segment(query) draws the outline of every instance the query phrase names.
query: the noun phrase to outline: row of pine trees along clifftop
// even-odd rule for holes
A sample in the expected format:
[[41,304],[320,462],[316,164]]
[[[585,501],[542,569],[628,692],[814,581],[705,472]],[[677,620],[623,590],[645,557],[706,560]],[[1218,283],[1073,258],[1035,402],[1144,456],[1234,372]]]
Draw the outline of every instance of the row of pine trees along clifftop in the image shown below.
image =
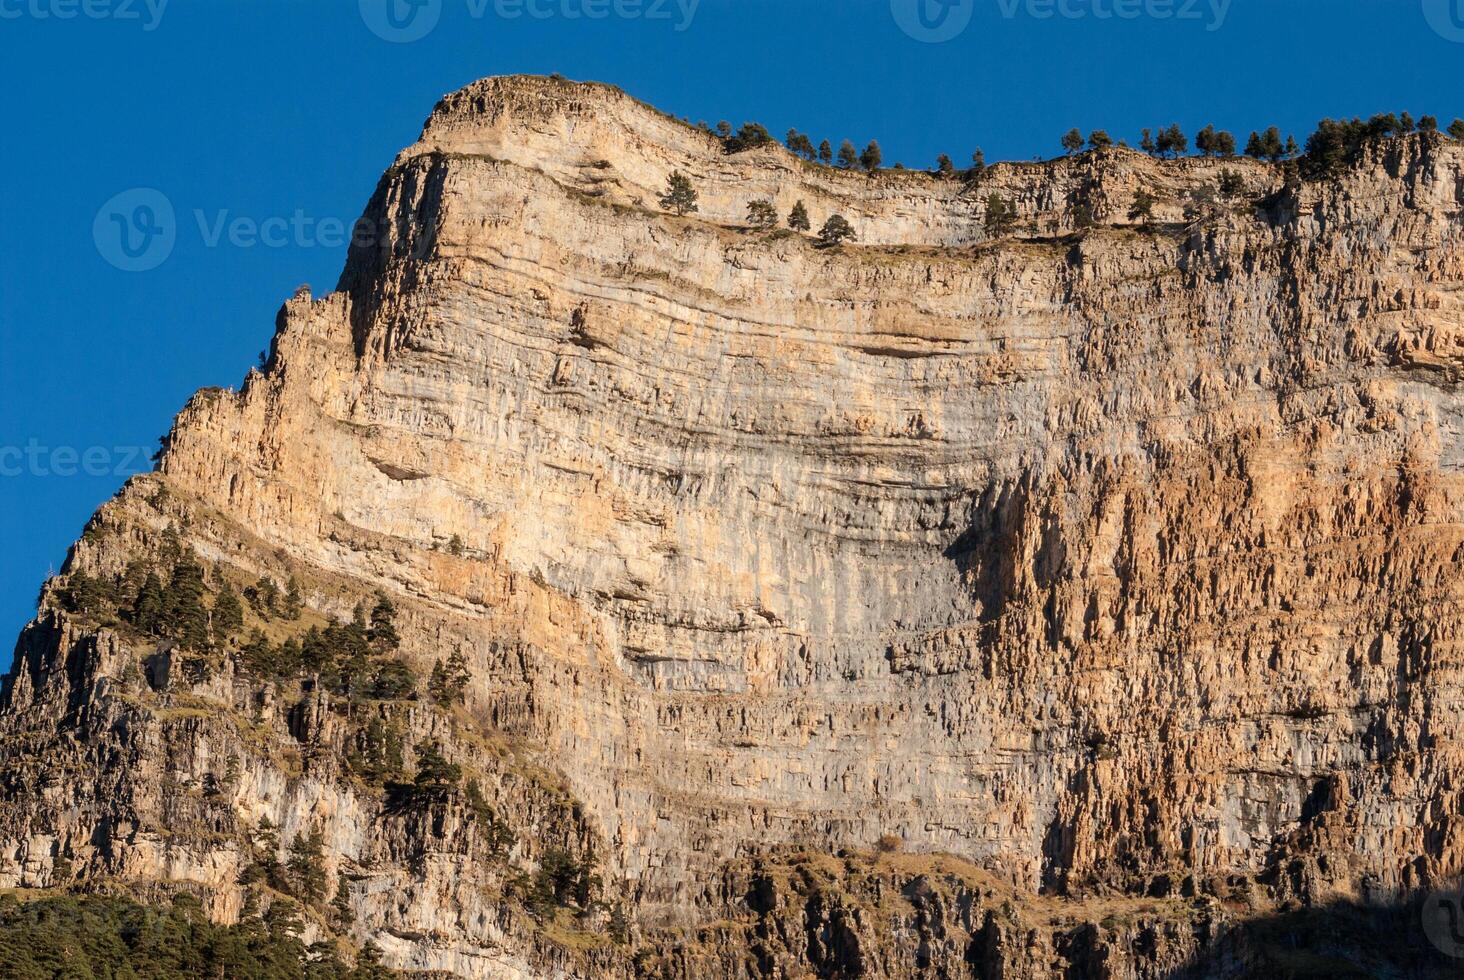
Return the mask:
[[[1416,120],[1407,111],[1349,120],[1323,119],[1302,149],[1293,136],[1282,137],[1278,126],[1251,132],[1244,148],[1245,157],[1282,166],[1288,184],[1303,179],[1317,180],[1338,174],[1369,142],[1416,133],[1435,139],[1443,138],[1436,116],[1425,115]],[[846,139],[836,156],[826,139],[816,149],[808,135],[790,128],[783,145],[806,161],[872,174],[881,168],[883,152],[874,139],[860,152]],[[1245,183],[1234,170],[1221,170],[1217,186],[1205,186],[1191,192],[1183,207],[1187,221],[1210,211],[1221,201],[1240,197]],[[1152,156],[1171,160],[1189,154],[1190,140],[1177,123],[1140,133],[1139,150]],[[724,120],[714,129],[701,122],[697,125],[720,140],[729,154],[777,143],[763,126],[749,121],[734,133]],[[698,211],[698,193],[690,178],[678,170],[671,173],[659,202],[662,208],[683,217]],[[1020,219],[1016,206],[997,193],[985,198],[985,228],[990,236],[999,237],[1013,232]],[[1208,124],[1194,136],[1194,148],[1201,157],[1224,159],[1238,157],[1235,135]],[[1122,139],[1116,143],[1104,130],[1093,130],[1086,137],[1075,127],[1062,136],[1059,143],[1068,156],[1129,146]],[[830,214],[816,236],[821,247],[832,247],[859,239],[854,228],[842,214]],[[755,230],[777,229],[781,219],[773,200],[759,199],[748,202],[746,221]],[[1145,188],[1136,192],[1126,216],[1147,231],[1155,228],[1154,208],[1159,199]],[[1068,201],[1072,227],[1082,230],[1097,223],[1092,207],[1085,200]],[[813,223],[804,201],[797,201],[786,217],[786,226],[794,232],[809,233]],[[966,180],[977,180],[986,170],[985,156],[979,148],[972,155],[972,167],[960,173]],[[958,173],[949,155],[940,154],[932,174],[940,178],[954,178]],[[1464,141],[1464,119],[1455,119],[1444,132],[1452,139]]]
[[[684,216],[698,211],[698,194],[689,177],[679,171],[673,171],[668,178],[666,191],[659,197],[662,209]],[[833,214],[824,223],[817,237],[821,245],[832,247],[857,238],[852,226],[841,214]],[[776,229],[780,216],[773,201],[759,198],[749,203],[747,209],[747,221],[751,227],[762,230]],[[808,232],[811,228],[811,220],[805,204],[800,200],[795,203],[787,218],[787,227],[796,232]]]
[[[1277,126],[1251,132],[1242,152],[1245,156],[1274,163],[1300,158],[1324,159],[1340,145],[1355,145],[1368,139],[1414,133],[1441,133],[1439,118],[1428,114],[1416,118],[1406,111],[1399,113],[1379,113],[1366,120],[1322,120],[1303,148],[1291,134],[1283,137]],[[847,138],[835,150],[827,138],[815,146],[810,136],[790,127],[782,145],[806,162],[871,173],[883,168],[883,152],[878,140],[870,140],[861,151]],[[724,120],[713,127],[702,121],[695,125],[720,141],[726,153],[732,154],[777,142],[763,125],[747,121],[736,131]],[[1176,158],[1190,153],[1190,139],[1176,122],[1166,126],[1141,130],[1136,149],[1159,158]],[[1075,127],[1062,135],[1058,143],[1066,154],[1119,147],[1134,148],[1122,138],[1116,140],[1100,128],[1085,135]],[[1194,151],[1202,156],[1231,157],[1239,155],[1236,136],[1209,124],[1194,135]],[[941,153],[931,173],[942,176],[955,176],[958,172],[950,155]],[[987,167],[983,151],[979,147],[971,154],[971,167],[959,172],[968,177],[979,175]],[[1464,119],[1456,118],[1443,132],[1454,139],[1464,141]],[[905,170],[904,164],[896,162],[894,169]]]

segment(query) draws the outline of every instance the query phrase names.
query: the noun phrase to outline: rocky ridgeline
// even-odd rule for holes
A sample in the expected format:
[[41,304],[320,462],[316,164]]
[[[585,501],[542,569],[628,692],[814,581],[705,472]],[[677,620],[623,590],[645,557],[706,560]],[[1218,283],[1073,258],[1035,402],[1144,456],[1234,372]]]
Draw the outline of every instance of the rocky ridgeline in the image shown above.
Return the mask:
[[[896,171],[867,176],[808,164],[775,145],[727,155],[715,138],[601,86],[505,77],[448,95],[380,182],[336,293],[285,303],[267,364],[237,391],[201,391],[179,415],[157,473],[136,479],[96,514],[20,641],[0,716],[0,886],[195,893],[221,922],[291,906],[307,939],[375,945],[387,965],[476,976],[1158,976],[1242,973],[1346,909],[1401,916],[1410,896],[1461,874],[1461,587],[1464,147],[1435,134],[1371,142],[1337,179],[1299,184],[1257,161],[1157,160],[1117,148],[1044,164],[997,164],[972,181]],[[860,244],[821,249],[810,236],[744,227],[748,201],[848,217]],[[692,179],[701,210],[678,218],[655,207],[672,169]],[[1018,210],[1011,232],[993,238],[984,211],[994,193]],[[1152,221],[1127,218],[1138,190],[1156,197]],[[272,599],[262,580],[296,583],[293,609]],[[1225,168],[1244,185],[1230,197],[1209,194]]]

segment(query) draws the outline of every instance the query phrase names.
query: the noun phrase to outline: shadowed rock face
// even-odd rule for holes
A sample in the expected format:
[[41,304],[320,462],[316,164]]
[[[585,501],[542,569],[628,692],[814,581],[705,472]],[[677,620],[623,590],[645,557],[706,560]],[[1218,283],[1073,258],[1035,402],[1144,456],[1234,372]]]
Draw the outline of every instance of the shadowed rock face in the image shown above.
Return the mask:
[[[351,702],[308,677],[258,679],[222,649],[200,666],[116,616],[68,612],[59,579],[21,641],[0,724],[13,754],[0,785],[0,885],[40,887],[65,876],[199,890],[222,919],[239,914],[252,839],[267,816],[283,841],[320,828],[329,878],[348,883],[355,940],[375,939],[392,964],[482,976],[757,973],[909,976],[937,961],[951,974],[1155,976],[1193,961],[1227,922],[1279,902],[1390,901],[1461,873],[1460,603],[1464,443],[1464,146],[1433,136],[1378,142],[1335,181],[1283,187],[1280,170],[1247,160],[1161,162],[1119,149],[1046,164],[997,165],[972,183],[896,171],[870,177],[806,165],[776,146],[726,156],[715,139],[602,86],[506,77],[447,96],[380,182],[336,293],[283,307],[268,366],[237,391],[200,392],[180,414],[160,467],[101,508],[66,570],[111,577],[166,550],[169,526],[219,582],[297,576],[315,624],[380,591],[397,604],[402,658],[420,674],[458,650],[473,674],[462,704]],[[352,768],[370,716],[398,727],[408,771],[426,738],[471,772],[515,842],[493,855],[461,794],[407,809]],[[553,847],[596,857],[606,899],[630,919],[628,944],[603,943],[595,912],[565,929],[524,915],[514,891]],[[850,218],[861,244],[820,250],[809,237],[739,227],[754,198]],[[854,855],[886,834],[958,871],[851,855],[834,892],[789,871],[779,845]],[[692,177],[701,210],[682,219],[656,211],[670,170]],[[990,240],[982,217],[993,193],[1022,213],[1014,236]],[[1184,209],[1225,168],[1246,184],[1238,199]],[[772,928],[793,893],[812,940]],[[1139,188],[1158,196],[1155,228],[1126,219]],[[917,920],[962,929],[962,942],[923,940]],[[260,620],[276,642],[296,627]],[[1071,227],[1084,203],[1097,226]]]

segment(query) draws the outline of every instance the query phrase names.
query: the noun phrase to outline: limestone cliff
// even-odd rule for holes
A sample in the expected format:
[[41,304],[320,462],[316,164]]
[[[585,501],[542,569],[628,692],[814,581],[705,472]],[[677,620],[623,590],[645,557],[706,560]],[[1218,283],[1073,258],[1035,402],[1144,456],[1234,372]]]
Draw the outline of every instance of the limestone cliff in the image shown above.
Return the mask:
[[[1338,178],[1301,184],[1254,160],[1156,160],[1120,148],[1044,164],[1000,164],[970,179],[824,169],[772,145],[728,155],[718,140],[601,85],[491,78],[446,97],[376,187],[337,291],[284,304],[267,364],[236,391],[202,391],[180,412],[157,473],[134,480],[96,515],[20,641],[0,716],[0,885],[192,889],[225,921],[288,891],[287,845],[318,830],[329,903],[300,894],[308,933],[376,942],[390,965],[471,976],[1166,976],[1182,969],[1245,970],[1249,953],[1234,925],[1277,909],[1395,903],[1461,875],[1464,493],[1464,146],[1433,134],[1374,142]],[[196,560],[208,593],[256,588],[242,629],[190,648],[171,625],[138,627],[140,578]],[[353,609],[388,598],[401,643],[259,667],[312,627],[348,646]],[[823,249],[809,236],[744,227],[754,198],[849,218],[860,242]],[[656,206],[672,169],[699,190],[699,212],[676,218]],[[427,676],[455,653],[467,666],[462,696],[429,697]],[[993,193],[1016,204],[1016,229],[993,237],[983,218]],[[285,615],[253,583],[297,580],[302,608]],[[1152,223],[1127,218],[1139,188],[1159,198]],[[413,782],[438,751],[461,772]],[[1225,169],[1241,187],[1211,196]]]

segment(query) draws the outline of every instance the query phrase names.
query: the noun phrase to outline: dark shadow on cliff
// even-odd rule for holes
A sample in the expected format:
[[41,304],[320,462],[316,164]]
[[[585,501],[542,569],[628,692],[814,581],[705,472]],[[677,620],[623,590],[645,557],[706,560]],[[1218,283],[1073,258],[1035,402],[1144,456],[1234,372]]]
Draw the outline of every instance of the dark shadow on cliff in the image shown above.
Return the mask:
[[1025,559],[1023,543],[1027,536],[1038,535],[1039,540],[1030,577],[1036,588],[1045,588],[1055,577],[1063,558],[1055,530],[1044,520],[1047,515],[1034,499],[1033,477],[1029,474],[1019,481],[1006,481],[988,486],[972,504],[966,528],[944,551],[944,557],[953,563],[970,587],[972,596],[979,604],[981,622],[997,621],[1018,592],[1024,573],[1022,563]]
[[[362,358],[370,345],[378,314],[390,301],[413,291],[419,284],[423,267],[434,255],[441,216],[443,192],[448,173],[447,158],[439,154],[427,154],[391,168],[383,174],[361,218],[354,225],[346,262],[335,289],[351,296],[350,316],[356,356]],[[376,337],[383,349],[389,348],[397,337]],[[394,334],[408,327],[402,323],[391,323],[387,331]]]
[[1348,980],[1383,977],[1405,980],[1436,980],[1464,978],[1464,940],[1455,945],[1461,956],[1449,957],[1431,942],[1423,928],[1424,895],[1405,902],[1383,905],[1337,902],[1322,906],[1296,908],[1233,924],[1205,946],[1197,959],[1168,975],[1168,980]]

